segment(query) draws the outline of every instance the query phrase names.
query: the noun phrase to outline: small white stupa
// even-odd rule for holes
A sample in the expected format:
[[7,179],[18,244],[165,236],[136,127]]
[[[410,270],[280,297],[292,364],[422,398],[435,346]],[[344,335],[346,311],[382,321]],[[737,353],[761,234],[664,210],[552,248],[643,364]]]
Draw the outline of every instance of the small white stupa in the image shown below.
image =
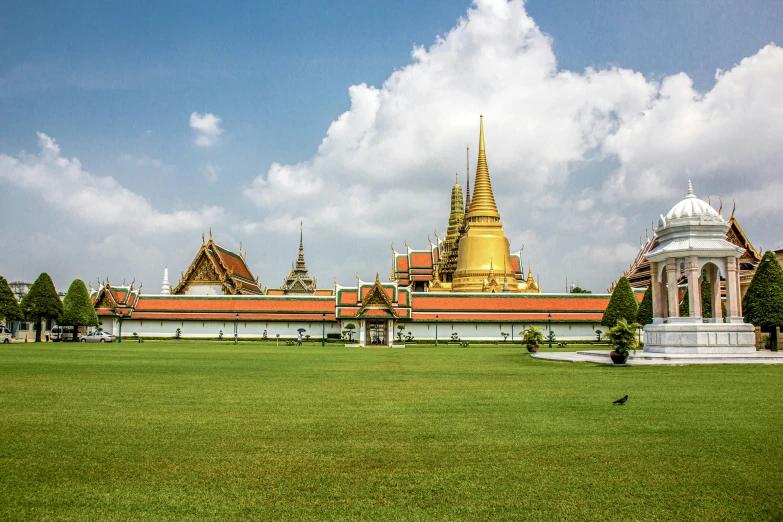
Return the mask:
[[171,289],[169,281],[168,269],[167,266],[164,270],[164,275],[162,284],[161,293],[162,294],[166,295],[171,294]]

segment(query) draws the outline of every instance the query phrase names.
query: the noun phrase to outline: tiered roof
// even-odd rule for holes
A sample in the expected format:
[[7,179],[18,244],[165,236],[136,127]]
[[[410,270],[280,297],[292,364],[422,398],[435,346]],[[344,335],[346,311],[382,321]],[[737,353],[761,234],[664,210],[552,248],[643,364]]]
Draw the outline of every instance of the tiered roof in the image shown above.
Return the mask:
[[99,288],[96,290],[91,288],[90,297],[98,315],[104,316],[121,315],[128,315],[134,308],[140,299],[141,293],[141,287],[135,290],[133,281],[130,285],[112,286],[108,279],[102,284],[99,280]]
[[203,284],[220,285],[225,295],[261,295],[262,291],[258,281],[252,274],[241,251],[241,244],[239,254],[218,245],[213,241],[211,228],[209,238],[206,243],[202,234],[202,245],[187,271],[183,273],[179,282],[171,291],[172,294],[185,294],[189,286]]
[[314,295],[316,288],[316,280],[309,276],[305,263],[303,247],[302,223],[300,221],[300,238],[299,253],[296,263],[291,272],[286,279],[281,289],[285,295],[293,294]]

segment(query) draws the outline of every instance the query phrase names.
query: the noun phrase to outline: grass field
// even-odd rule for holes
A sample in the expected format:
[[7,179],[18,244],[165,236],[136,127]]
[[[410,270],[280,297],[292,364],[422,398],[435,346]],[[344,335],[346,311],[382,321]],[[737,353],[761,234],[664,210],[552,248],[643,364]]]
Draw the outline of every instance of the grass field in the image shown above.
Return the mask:
[[[275,347],[272,343],[162,342],[106,344],[0,344],[0,519],[117,520],[253,519],[476,520],[682,520],[781,520],[783,512],[783,368],[776,366],[609,367],[533,360],[519,346],[411,347],[404,349],[353,349],[336,346]],[[611,401],[628,393],[626,406],[612,406]]]

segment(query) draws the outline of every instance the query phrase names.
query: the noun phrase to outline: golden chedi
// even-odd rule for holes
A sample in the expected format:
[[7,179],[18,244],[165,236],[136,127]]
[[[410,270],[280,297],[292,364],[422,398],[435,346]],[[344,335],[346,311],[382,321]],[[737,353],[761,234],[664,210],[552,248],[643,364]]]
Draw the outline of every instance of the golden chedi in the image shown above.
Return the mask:
[[480,121],[479,151],[472,198],[469,203],[469,210],[466,216],[465,233],[460,239],[457,266],[453,276],[451,290],[455,292],[523,292],[527,290],[527,284],[516,280],[512,267],[509,242],[504,233],[492,190],[486,157],[484,138],[483,114]]

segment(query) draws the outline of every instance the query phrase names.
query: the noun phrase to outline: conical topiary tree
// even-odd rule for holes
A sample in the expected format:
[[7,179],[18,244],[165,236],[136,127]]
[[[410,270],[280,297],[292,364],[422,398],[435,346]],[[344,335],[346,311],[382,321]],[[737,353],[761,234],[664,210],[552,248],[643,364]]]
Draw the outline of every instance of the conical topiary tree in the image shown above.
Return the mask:
[[24,320],[23,314],[18,302],[17,301],[5,278],[0,275],[0,317],[5,321],[7,326],[9,326],[11,322]]
[[641,325],[651,324],[653,321],[652,292],[652,286],[649,286],[645,292],[642,300],[637,310],[635,322]]
[[42,330],[42,325],[43,321],[56,320],[61,317],[63,309],[63,305],[56,291],[53,283],[50,277],[47,273],[41,273],[32,286],[28,294],[24,296],[20,305],[26,320],[33,322],[37,324],[36,337],[36,342],[41,342]]
[[94,307],[92,303],[86,286],[82,280],[76,279],[71,284],[63,300],[63,314],[60,323],[64,325],[73,326],[75,330],[72,341],[77,341],[76,329],[80,326],[99,326],[98,318]]
[[745,321],[770,331],[771,337],[771,345],[776,347],[775,327],[779,326],[783,327],[783,270],[772,251],[767,250],[757,268],[754,276],[742,302],[743,312]]
[[604,313],[601,323],[604,326],[614,327],[618,319],[623,318],[630,324],[635,322],[638,304],[634,293],[627,278],[623,275],[618,282],[615,287],[610,300]]

